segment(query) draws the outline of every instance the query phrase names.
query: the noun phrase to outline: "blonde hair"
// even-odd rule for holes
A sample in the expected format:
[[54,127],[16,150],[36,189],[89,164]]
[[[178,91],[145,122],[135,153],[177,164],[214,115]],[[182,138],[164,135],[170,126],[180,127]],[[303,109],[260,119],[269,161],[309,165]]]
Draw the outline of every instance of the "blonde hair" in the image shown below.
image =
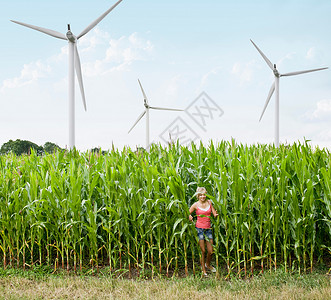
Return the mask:
[[202,194],[206,194],[207,192],[206,188],[204,187],[197,187],[196,194],[196,196],[199,200],[199,195]]

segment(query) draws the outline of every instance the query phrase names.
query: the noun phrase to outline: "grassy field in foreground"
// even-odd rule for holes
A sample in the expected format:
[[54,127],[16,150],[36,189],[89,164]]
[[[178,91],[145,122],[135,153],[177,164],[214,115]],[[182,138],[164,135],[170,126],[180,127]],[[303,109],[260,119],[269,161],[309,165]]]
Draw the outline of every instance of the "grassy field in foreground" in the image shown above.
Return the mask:
[[308,275],[289,274],[279,270],[275,272],[253,277],[246,280],[235,278],[230,280],[218,279],[211,277],[202,279],[192,276],[172,279],[160,278],[153,280],[132,280],[120,278],[112,278],[108,276],[79,276],[43,274],[30,271],[23,272],[19,270],[6,270],[0,269],[0,299],[145,299],[204,299],[288,299],[331,299],[331,276],[319,273],[307,274]]

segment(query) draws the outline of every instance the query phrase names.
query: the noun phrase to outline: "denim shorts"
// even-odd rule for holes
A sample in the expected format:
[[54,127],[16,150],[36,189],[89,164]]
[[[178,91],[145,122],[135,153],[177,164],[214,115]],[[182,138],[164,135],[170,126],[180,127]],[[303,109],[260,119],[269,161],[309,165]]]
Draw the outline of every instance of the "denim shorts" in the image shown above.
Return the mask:
[[199,240],[205,240],[205,235],[209,240],[213,239],[212,230],[213,229],[209,229],[197,228],[196,226],[197,233]]

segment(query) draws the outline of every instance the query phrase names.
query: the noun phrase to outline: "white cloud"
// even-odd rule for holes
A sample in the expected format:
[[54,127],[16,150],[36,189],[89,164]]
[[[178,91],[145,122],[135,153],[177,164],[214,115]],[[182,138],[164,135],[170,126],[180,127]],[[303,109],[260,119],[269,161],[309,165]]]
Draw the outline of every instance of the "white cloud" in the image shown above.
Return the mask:
[[170,97],[177,97],[180,89],[181,89],[183,85],[187,84],[187,77],[183,75],[179,74],[170,79],[170,81],[166,88],[166,95]]
[[316,47],[310,47],[307,52],[298,52],[300,53],[293,52],[289,53],[284,57],[277,62],[277,68],[279,65],[280,69],[296,70],[299,66],[299,68],[305,67],[310,68],[314,64],[318,64],[323,63],[323,58],[324,56],[322,51]]
[[314,140],[315,144],[319,145],[322,147],[330,147],[331,134],[331,130],[329,129],[323,129],[319,128],[319,131],[315,130],[315,136],[311,139]]
[[66,45],[60,49],[60,53],[54,55],[48,59],[49,64],[56,64],[64,60],[67,60],[68,54],[68,46]]
[[152,53],[154,47],[150,41],[139,38],[137,33],[132,33],[128,38],[124,36],[117,40],[111,40],[109,43],[110,47],[107,49],[105,62],[117,62],[123,64],[130,65],[133,61],[142,60],[146,60],[148,56]]
[[309,59],[314,59],[316,56],[316,49],[317,48],[313,47],[311,48],[307,51],[306,58]]
[[319,101],[316,103],[316,107],[314,111],[312,112],[307,112],[304,116],[305,119],[312,121],[331,121],[331,99],[326,99]]
[[203,76],[201,80],[200,89],[204,88],[207,84],[210,79],[213,75],[217,75],[218,74],[220,69],[221,69],[221,67],[217,67],[215,68],[214,68],[210,71],[208,72],[204,75]]
[[298,71],[298,68],[302,70],[302,67],[305,63],[306,59],[303,54],[299,54],[296,52],[290,52],[276,62],[276,66],[279,72],[281,73],[285,73],[294,71]]
[[316,47],[311,47],[307,52],[305,58],[309,60],[314,62],[315,63],[319,62],[323,63],[325,58],[323,51],[320,48]]
[[[83,72],[83,76],[95,76],[113,71],[127,69],[133,62],[145,60],[149,59],[154,47],[150,41],[139,37],[138,33],[134,33],[127,37],[123,36],[118,39],[111,39],[109,42],[109,33],[96,29],[87,37],[83,36],[78,45]],[[66,45],[60,49],[60,52],[44,60],[40,60],[24,65],[20,75],[16,77],[4,80],[0,89],[2,92],[7,88],[16,88],[36,82],[41,78],[45,77],[51,72],[58,69],[61,65],[60,62],[64,62],[67,58],[68,54],[68,46]],[[62,70],[58,70],[61,75],[65,74],[65,65]],[[102,57],[96,60],[96,56]],[[100,53],[93,53],[97,51]]]
[[250,61],[250,62],[243,64],[239,62],[236,62],[233,66],[231,72],[234,75],[239,78],[240,82],[241,86],[242,85],[251,81],[253,73],[253,66],[255,65],[255,61]]
[[19,87],[30,84],[37,81],[39,78],[43,78],[44,77],[49,73],[50,73],[52,69],[50,65],[44,63],[39,60],[37,62],[33,62],[29,64],[25,64],[20,74],[20,76],[4,80],[2,85],[1,90],[2,91],[7,88],[11,89]]
[[97,27],[89,34],[82,37],[79,41],[79,51],[83,53],[85,52],[89,52],[95,49],[98,45],[102,45],[106,44],[109,40],[111,35],[107,32],[101,30]]
[[105,52],[104,57],[100,60],[84,64],[83,63],[84,75],[89,76],[96,76],[96,75],[114,71],[128,69],[131,64],[136,61],[142,61],[150,59],[151,54],[152,55],[154,47],[152,43],[148,40],[139,37],[138,33],[134,33],[127,37],[123,36],[118,39],[111,39],[108,44],[108,47]]

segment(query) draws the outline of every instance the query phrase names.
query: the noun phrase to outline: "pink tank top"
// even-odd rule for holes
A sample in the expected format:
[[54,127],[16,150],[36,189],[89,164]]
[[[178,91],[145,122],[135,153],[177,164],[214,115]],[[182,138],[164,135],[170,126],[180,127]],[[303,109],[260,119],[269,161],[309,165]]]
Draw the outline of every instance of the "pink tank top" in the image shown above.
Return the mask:
[[[196,211],[197,218],[197,221],[195,225],[198,228],[208,229],[211,228],[211,221],[209,217],[211,216],[211,205],[208,206],[210,207],[205,210],[201,209],[198,205]],[[199,215],[204,215],[207,217],[203,217]]]

